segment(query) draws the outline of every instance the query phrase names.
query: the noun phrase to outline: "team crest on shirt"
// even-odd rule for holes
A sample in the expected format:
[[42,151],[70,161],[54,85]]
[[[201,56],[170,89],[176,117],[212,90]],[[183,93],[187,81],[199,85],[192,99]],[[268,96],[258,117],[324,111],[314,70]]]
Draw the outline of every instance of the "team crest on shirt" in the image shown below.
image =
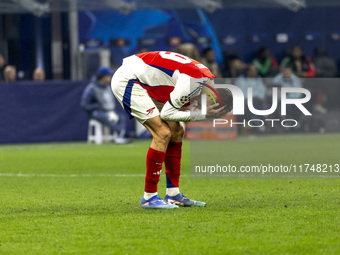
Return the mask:
[[154,106],[153,108],[151,108],[147,110],[146,109],[147,115],[148,115],[153,113],[155,108]]
[[184,104],[188,102],[189,102],[189,96],[183,96],[180,98],[180,102],[183,104]]

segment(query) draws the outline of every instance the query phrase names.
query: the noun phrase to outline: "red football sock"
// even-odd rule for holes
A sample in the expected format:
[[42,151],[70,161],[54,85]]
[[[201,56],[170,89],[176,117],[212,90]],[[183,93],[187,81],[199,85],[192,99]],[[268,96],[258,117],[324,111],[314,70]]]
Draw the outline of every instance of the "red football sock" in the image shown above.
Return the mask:
[[170,188],[179,187],[179,182],[181,163],[182,142],[170,142],[168,145],[165,157],[165,161],[166,174],[167,188]]
[[157,192],[157,185],[159,181],[160,174],[164,160],[165,156],[165,152],[154,150],[156,149],[149,148],[147,155],[146,163],[146,167],[147,171],[146,170],[145,187],[145,192],[152,193]]

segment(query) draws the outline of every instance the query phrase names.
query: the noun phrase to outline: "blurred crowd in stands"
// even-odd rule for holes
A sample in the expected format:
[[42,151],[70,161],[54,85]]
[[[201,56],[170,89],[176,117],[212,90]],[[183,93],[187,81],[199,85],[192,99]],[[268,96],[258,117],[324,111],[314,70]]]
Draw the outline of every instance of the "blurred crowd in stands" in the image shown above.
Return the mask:
[[206,48],[200,53],[194,44],[189,43],[185,43],[174,49],[173,51],[186,55],[203,63],[212,71],[217,78],[224,77],[235,78],[246,74],[251,64],[256,68],[257,75],[264,78],[267,77],[273,77],[279,73],[285,68],[291,68],[293,73],[300,78],[325,77],[330,78],[338,76],[336,61],[334,58],[330,57],[326,49],[321,47],[315,49],[313,58],[305,55],[302,48],[297,45],[286,51],[285,56],[280,63],[277,60],[271,53],[269,47],[262,47],[255,53],[255,57],[251,63],[244,63],[235,52],[226,52],[224,55],[224,61],[219,66],[215,60],[215,54],[213,48]]
[[[256,52],[255,57],[250,63],[246,63],[234,52],[225,52],[222,63],[218,64],[215,59],[215,51],[211,48],[205,48],[200,52],[194,44],[190,43],[184,43],[175,48],[173,51],[183,54],[202,63],[210,69],[217,78],[229,79],[227,81],[240,87],[245,92],[248,87],[252,87],[254,92],[254,104],[260,109],[266,109],[267,102],[271,96],[271,89],[273,86],[290,87],[304,87],[305,85],[301,78],[331,78],[339,76],[335,59],[329,56],[326,49],[321,47],[315,49],[314,56],[306,56],[300,46],[295,46],[287,50],[283,59],[279,61],[272,55],[268,47],[262,47]],[[0,82],[12,83],[21,77],[15,66],[6,64],[5,58],[0,53]],[[313,87],[313,110],[317,113],[323,114],[327,112],[327,108],[324,104],[327,98],[326,88],[320,84]],[[39,82],[45,80],[45,71],[40,68],[36,68],[28,79]],[[139,52],[149,51],[145,47],[139,50]],[[300,97],[293,94],[289,97]]]
[[[325,48],[320,47],[315,49],[313,57],[306,56],[300,46],[296,45],[286,51],[285,56],[280,62],[272,55],[268,47],[263,47],[258,50],[255,57],[251,63],[246,63],[241,60],[235,52],[231,52],[225,53],[223,63],[219,66],[215,59],[215,54],[213,48],[206,48],[200,54],[195,45],[188,43],[179,46],[174,51],[188,56],[199,61],[208,67],[217,78],[230,78],[229,81],[243,89],[245,95],[247,87],[252,87],[254,92],[254,103],[260,109],[265,107],[269,97],[271,97],[271,87],[302,87],[307,86],[302,78],[333,78],[339,76],[335,59],[330,56]],[[326,89],[323,82],[309,87],[313,93],[313,110],[317,113],[325,114],[327,110],[323,103],[327,100]],[[291,93],[290,98],[299,97],[298,95]]]
[[[257,75],[262,78],[273,77],[282,72],[284,68],[290,68],[295,76],[302,78],[321,77],[325,77],[330,78],[339,76],[340,74],[337,69],[336,60],[330,56],[325,48],[320,47],[315,49],[314,56],[306,56],[300,46],[296,45],[291,48],[286,50],[284,58],[279,62],[271,53],[269,47],[262,47],[255,53],[255,57],[251,63],[246,63],[240,59],[236,52],[225,52],[222,63],[218,64],[215,59],[215,51],[211,48],[205,48],[200,52],[194,44],[190,43],[184,43],[172,50],[201,62],[208,67],[217,78],[226,77],[231,78],[235,78],[243,75],[247,75],[247,70],[253,65],[256,69]],[[42,68],[37,68],[29,75],[24,77],[19,73],[17,73],[16,67],[6,63],[4,56],[0,54],[0,81],[11,82],[21,79],[40,81],[45,80],[45,72]],[[141,48],[138,53],[148,51],[148,48]]]
[[[335,79],[305,79],[308,78],[334,78],[339,76],[335,59],[330,56],[325,48],[320,47],[315,49],[313,58],[305,55],[302,48],[297,45],[286,51],[285,57],[279,62],[271,53],[269,47],[263,47],[258,50],[254,59],[249,63],[243,62],[235,52],[231,52],[225,53],[223,63],[220,65],[216,62],[213,48],[206,48],[200,53],[193,44],[188,43],[179,46],[174,51],[188,56],[199,61],[209,68],[216,77],[225,79],[220,83],[227,83],[236,85],[242,90],[247,100],[247,89],[252,87],[253,95],[253,104],[256,109],[260,110],[269,109],[271,105],[273,87],[286,87],[307,88],[312,94],[312,98],[308,108],[313,110],[313,114],[327,114],[327,107],[332,104],[326,104],[327,101],[333,100],[333,107],[339,108],[338,100],[334,94],[338,94],[340,86]],[[295,108],[291,105],[287,105],[287,113],[286,118],[290,119],[294,119],[298,121],[303,117],[300,111]],[[259,116],[253,116],[247,109],[243,117],[247,120],[252,119],[259,119]],[[300,93],[288,93],[287,98],[294,99],[302,97]],[[280,102],[277,111],[270,117],[280,119]],[[245,128],[242,132],[250,132],[250,129]],[[263,129],[258,129],[261,133],[267,130]],[[281,99],[279,93],[279,100]]]
[[[6,62],[4,56],[0,54],[0,82],[12,83],[17,81],[19,76],[20,77],[23,75],[17,73],[17,71],[16,66],[6,64]],[[45,73],[44,69],[38,67],[33,71],[31,80],[36,81],[45,81]]]

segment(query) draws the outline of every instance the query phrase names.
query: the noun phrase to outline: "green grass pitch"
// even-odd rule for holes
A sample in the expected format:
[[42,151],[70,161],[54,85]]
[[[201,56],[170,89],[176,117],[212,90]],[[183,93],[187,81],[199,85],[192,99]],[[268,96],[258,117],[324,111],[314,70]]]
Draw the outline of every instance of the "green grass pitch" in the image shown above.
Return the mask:
[[[336,178],[257,179],[199,178],[190,178],[189,167],[190,144],[187,140],[183,146],[181,191],[191,198],[207,202],[207,208],[182,208],[167,211],[153,210],[144,210],[139,207],[144,186],[145,156],[150,140],[125,145],[106,144],[101,146],[89,145],[84,143],[0,146],[0,254],[101,254],[319,254],[340,254],[340,179]],[[329,134],[325,135],[289,135],[261,137],[253,140],[243,138],[233,141],[228,141],[231,155],[247,162],[247,154],[251,153],[251,157],[260,159],[265,155],[286,164],[296,161],[302,156],[304,160],[340,163],[340,134]],[[159,186],[159,194],[163,197],[165,193],[165,178],[163,174]]]

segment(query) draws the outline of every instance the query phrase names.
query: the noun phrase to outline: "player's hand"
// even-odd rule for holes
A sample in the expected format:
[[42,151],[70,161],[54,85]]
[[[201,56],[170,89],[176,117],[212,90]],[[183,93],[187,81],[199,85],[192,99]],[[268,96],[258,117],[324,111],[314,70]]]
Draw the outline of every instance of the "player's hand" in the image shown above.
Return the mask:
[[228,113],[227,106],[222,106],[222,108],[218,102],[217,104],[215,104],[207,106],[207,111],[206,118],[209,119],[214,118],[218,118],[224,116]]

